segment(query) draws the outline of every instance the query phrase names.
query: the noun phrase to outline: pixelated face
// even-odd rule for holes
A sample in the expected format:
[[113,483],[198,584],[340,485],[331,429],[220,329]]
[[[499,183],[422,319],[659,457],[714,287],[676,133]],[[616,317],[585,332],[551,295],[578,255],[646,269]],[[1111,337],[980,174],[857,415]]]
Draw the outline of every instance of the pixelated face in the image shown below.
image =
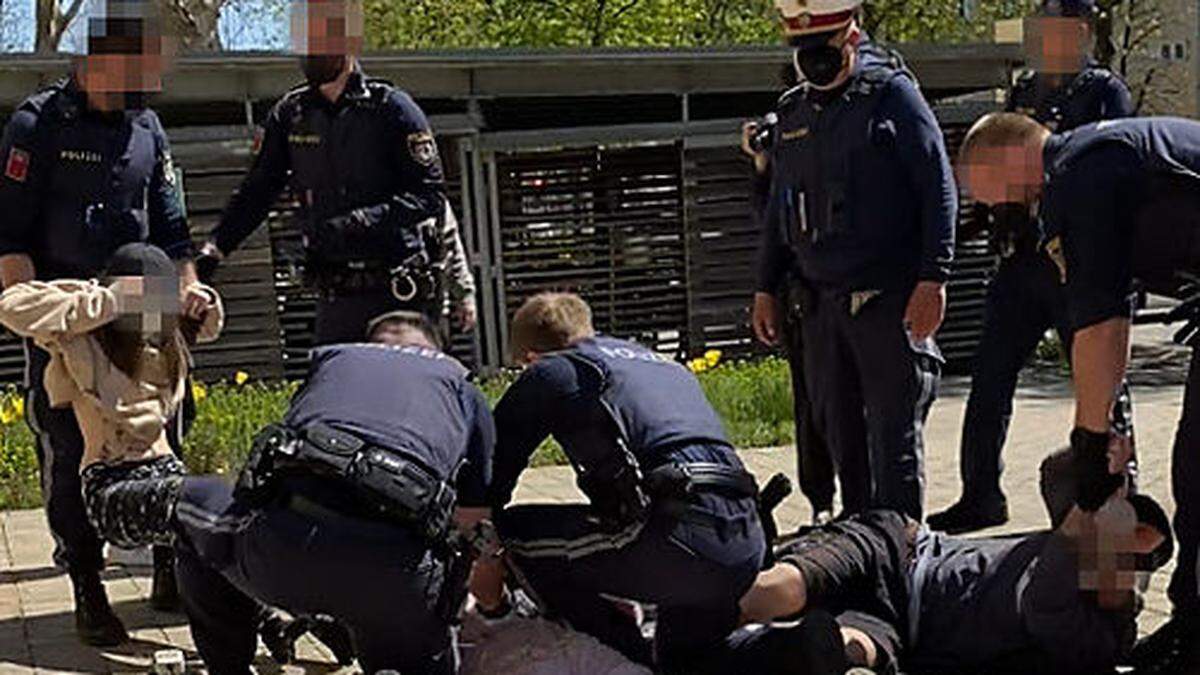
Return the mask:
[[1145,590],[1151,571],[1139,568],[1138,561],[1152,552],[1164,539],[1163,535],[1150,526],[1138,522],[1134,509],[1126,499],[1116,498],[1110,500],[1092,516],[1085,516],[1079,519],[1084,525],[1073,531],[1078,559],[1079,586],[1081,590],[1094,592],[1100,605],[1110,610],[1130,607],[1137,594]]
[[295,3],[292,14],[292,29],[293,47],[296,53],[304,55],[355,55],[361,53],[363,42],[363,9],[360,0],[305,0]]
[[1048,17],[1041,16],[1027,18],[1024,23],[1024,46],[1027,65],[1040,72],[1054,74],[1069,74],[1079,72],[1085,63],[1091,46],[1091,31],[1086,21],[1075,17]]
[[143,4],[108,3],[109,14],[99,11],[87,20],[86,56],[81,60],[77,79],[88,94],[118,94],[158,92],[162,90],[162,78],[171,41],[161,34],[158,21]]
[[1030,165],[1026,149],[1020,146],[980,148],[973,152],[967,163],[958,167],[959,180],[971,198],[989,206],[1001,203],[1030,204],[1039,191],[1043,178],[1039,167]]
[[137,332],[147,338],[154,338],[162,335],[168,317],[178,317],[180,310],[180,278],[176,275],[148,276],[116,276],[109,280],[116,289],[118,311],[117,328],[124,332]]

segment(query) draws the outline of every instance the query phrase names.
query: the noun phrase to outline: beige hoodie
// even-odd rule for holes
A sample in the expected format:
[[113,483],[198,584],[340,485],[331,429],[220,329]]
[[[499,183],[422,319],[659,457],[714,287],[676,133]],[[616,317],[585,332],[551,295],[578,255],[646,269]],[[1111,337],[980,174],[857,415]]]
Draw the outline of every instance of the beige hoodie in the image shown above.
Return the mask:
[[[171,454],[165,426],[185,395],[186,377],[171,383],[164,359],[155,348],[144,349],[139,381],[135,382],[113,365],[91,332],[118,318],[117,294],[97,281],[62,280],[46,282],[35,281],[14,285],[0,294],[0,323],[22,337],[31,338],[51,355],[43,380],[52,407],[73,407],[83,437],[84,451],[81,469],[97,462],[116,463],[150,459]],[[215,341],[223,326],[224,312],[220,298],[212,288],[197,284],[213,301],[198,334],[198,342]],[[186,344],[180,351],[187,358]]]

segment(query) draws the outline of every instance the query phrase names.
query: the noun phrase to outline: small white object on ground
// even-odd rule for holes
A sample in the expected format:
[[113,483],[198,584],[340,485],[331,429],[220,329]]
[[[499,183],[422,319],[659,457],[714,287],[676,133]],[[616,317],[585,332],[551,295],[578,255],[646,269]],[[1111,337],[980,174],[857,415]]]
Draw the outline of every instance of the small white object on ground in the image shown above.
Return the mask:
[[183,652],[179,649],[157,650],[153,656],[153,673],[156,675],[184,675],[186,668],[186,663]]

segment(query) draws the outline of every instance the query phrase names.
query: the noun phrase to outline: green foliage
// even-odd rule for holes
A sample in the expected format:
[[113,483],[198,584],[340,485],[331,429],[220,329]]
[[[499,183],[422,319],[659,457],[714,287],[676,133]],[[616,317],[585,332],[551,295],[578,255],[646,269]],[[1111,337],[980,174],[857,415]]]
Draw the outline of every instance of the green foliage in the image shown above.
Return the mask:
[[[366,0],[368,46],[373,49],[626,47],[697,47],[739,45],[771,45],[780,43],[778,16],[772,0],[405,0]],[[865,4],[865,24],[878,38],[893,42],[958,42],[990,39],[993,20],[1024,15],[1033,4],[1028,0],[872,0]],[[967,19],[961,14],[964,1],[975,6]]]
[[[709,400],[723,420],[732,443],[740,447],[769,446],[790,443],[794,437],[791,388],[787,363],[779,359],[721,363],[719,352],[713,352],[691,364]],[[296,383],[247,383],[241,375],[235,382],[195,387],[197,418],[185,442],[185,458],[192,473],[231,475],[240,468],[254,436],[264,425],[281,419],[296,388]],[[24,421],[24,407],[16,390],[11,388],[0,392],[0,509],[31,508],[41,504],[37,465],[32,436]],[[533,466],[558,465],[567,463],[561,449],[553,440],[546,440],[534,455]],[[515,378],[516,372],[507,372],[479,384],[493,406]]]

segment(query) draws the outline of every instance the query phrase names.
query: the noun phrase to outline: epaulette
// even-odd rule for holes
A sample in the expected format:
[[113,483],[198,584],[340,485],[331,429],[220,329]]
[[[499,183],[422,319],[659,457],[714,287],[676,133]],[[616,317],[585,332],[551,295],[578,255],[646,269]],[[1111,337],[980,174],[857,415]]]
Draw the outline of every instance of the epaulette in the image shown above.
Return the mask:
[[78,106],[62,95],[65,91],[68,83],[67,78],[63,78],[41,89],[23,101],[17,108],[34,113],[40,117],[43,113],[56,113],[68,118],[73,117],[78,111]]

